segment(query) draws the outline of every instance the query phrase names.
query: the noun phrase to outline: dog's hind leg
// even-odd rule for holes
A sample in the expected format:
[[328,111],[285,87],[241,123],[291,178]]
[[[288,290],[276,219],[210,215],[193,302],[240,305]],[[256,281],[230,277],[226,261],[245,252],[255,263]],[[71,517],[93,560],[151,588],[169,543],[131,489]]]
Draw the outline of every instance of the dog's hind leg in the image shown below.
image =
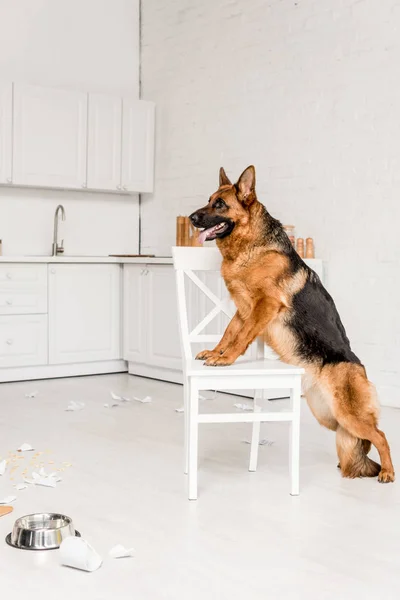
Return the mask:
[[336,444],[339,461],[338,467],[340,468],[344,477],[352,478],[361,477],[373,477],[377,476],[381,469],[380,465],[369,458],[365,452],[363,446],[364,441],[352,435],[345,429],[339,425],[336,432]]
[[[337,376],[332,381],[336,380],[333,409],[334,414],[339,424],[337,432],[337,447],[343,476],[350,477],[377,476],[380,482],[389,482],[394,481],[395,476],[388,443],[384,433],[377,428],[379,409],[374,386],[367,380],[364,369],[360,365],[349,364],[345,367],[336,365]],[[366,456],[372,442],[378,451],[382,465],[379,471],[379,465]]]

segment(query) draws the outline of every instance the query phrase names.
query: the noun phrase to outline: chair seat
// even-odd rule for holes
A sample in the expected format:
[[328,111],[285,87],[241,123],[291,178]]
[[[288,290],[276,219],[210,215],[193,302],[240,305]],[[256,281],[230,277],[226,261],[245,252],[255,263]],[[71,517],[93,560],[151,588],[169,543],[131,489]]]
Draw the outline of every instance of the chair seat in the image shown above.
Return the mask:
[[278,360],[257,359],[257,360],[240,359],[232,365],[220,367],[206,366],[202,360],[192,360],[187,362],[186,367],[186,376],[208,376],[229,377],[235,375],[243,376],[248,375],[300,375],[304,374],[304,368],[289,365]]

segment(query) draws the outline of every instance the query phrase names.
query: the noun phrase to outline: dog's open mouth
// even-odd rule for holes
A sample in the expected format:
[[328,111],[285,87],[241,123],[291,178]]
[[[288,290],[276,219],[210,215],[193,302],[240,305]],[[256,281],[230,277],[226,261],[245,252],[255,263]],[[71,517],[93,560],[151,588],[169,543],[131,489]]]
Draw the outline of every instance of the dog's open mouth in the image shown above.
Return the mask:
[[203,229],[200,234],[198,240],[202,244],[206,241],[210,241],[215,239],[223,234],[228,230],[229,226],[228,222],[223,222],[207,229]]

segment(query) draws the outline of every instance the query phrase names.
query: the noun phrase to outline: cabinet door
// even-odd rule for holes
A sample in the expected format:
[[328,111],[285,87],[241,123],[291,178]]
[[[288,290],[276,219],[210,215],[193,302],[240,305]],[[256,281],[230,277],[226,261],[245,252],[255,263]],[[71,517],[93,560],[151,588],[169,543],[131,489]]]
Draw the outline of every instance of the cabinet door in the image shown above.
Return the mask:
[[78,92],[14,84],[14,91],[13,183],[17,184],[47,187],[86,188],[87,122],[87,94]]
[[151,102],[137,100],[135,101],[123,99],[122,138],[122,186],[125,191],[136,192],[150,192],[153,190],[154,168],[154,132],[155,104]]
[[93,189],[106,190],[121,190],[121,184],[122,103],[121,98],[97,94],[89,94],[88,145],[88,187]]
[[47,363],[47,315],[15,315],[11,316],[0,316],[0,368],[29,366],[38,365],[43,365]]
[[73,264],[49,265],[49,364],[75,363],[116,359],[121,358],[120,345],[120,275],[121,269],[120,265]]
[[0,83],[0,183],[12,183],[12,83]]
[[147,363],[146,346],[147,301],[147,291],[145,275],[146,270],[145,265],[131,264],[124,264],[123,296],[124,300],[123,315],[123,358],[128,361],[132,362]]
[[147,350],[147,360],[149,365],[181,370],[182,364],[177,307],[175,276],[174,269],[169,265],[148,265],[145,274],[145,278],[147,282],[148,325]]

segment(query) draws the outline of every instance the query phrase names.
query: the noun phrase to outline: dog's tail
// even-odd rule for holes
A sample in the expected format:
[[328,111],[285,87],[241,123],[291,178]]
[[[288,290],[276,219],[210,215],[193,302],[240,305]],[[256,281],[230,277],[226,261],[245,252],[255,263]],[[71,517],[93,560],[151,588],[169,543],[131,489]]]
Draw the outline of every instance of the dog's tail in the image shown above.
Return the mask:
[[336,432],[336,438],[337,452],[339,457],[340,465],[343,477],[353,478],[362,477],[373,477],[377,476],[381,469],[380,465],[367,456],[371,446],[371,444],[368,440],[364,440],[357,438],[352,435],[345,429],[339,425]]

